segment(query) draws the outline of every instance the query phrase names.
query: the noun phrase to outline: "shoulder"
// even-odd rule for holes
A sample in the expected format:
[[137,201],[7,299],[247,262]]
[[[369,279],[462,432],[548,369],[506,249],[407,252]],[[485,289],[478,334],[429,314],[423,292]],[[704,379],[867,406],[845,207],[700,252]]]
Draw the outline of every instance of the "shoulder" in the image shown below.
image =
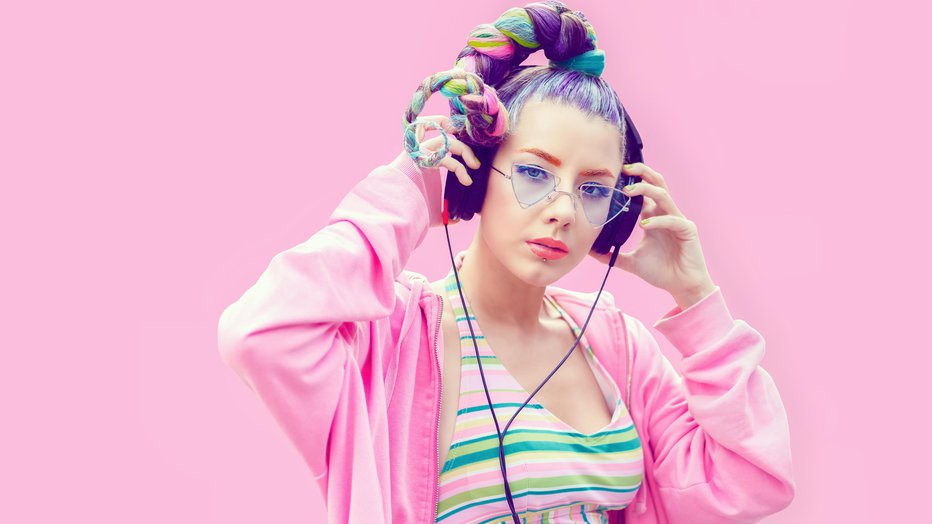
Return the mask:
[[548,286],[548,294],[554,297],[563,308],[574,314],[574,317],[583,319],[595,302],[598,294],[598,303],[594,306],[594,318],[601,318],[605,321],[604,329],[618,337],[620,343],[635,350],[643,339],[650,336],[648,328],[642,321],[626,312],[619,307],[613,294],[605,289],[600,292],[580,292],[556,286]]
[[600,295],[598,291],[590,292],[583,292],[571,290],[555,286],[548,286],[548,294],[556,298],[559,303],[566,308],[574,308],[587,313],[595,301],[598,294],[598,302],[595,306],[595,311],[599,312],[616,323],[621,333],[636,340],[648,332],[646,325],[639,319],[626,312],[617,304],[614,296],[610,291],[603,289]]
[[553,298],[580,326],[585,322],[591,310],[592,314],[586,332],[589,342],[598,343],[603,340],[608,340],[613,347],[619,343],[619,339],[624,340],[621,336],[624,331],[622,314],[615,302],[615,298],[612,293],[605,289],[592,292],[582,292],[551,285],[547,287],[547,294]]

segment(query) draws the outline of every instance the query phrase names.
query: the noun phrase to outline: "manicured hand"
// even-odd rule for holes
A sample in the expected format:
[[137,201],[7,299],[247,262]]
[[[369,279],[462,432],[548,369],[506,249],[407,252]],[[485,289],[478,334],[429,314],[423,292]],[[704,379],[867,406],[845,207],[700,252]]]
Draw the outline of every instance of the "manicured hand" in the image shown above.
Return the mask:
[[[481,165],[473,150],[467,145],[453,136],[452,120],[447,116],[441,115],[418,116],[417,121],[429,121],[439,125],[446,132],[449,143],[449,149],[440,164],[448,170],[454,172],[461,184],[467,186],[472,184],[472,180],[463,164],[454,159],[452,155],[456,155],[466,160],[473,169],[477,169]],[[431,152],[440,150],[444,145],[444,136],[439,134],[424,141],[427,126],[415,125],[415,135],[422,150]]]
[[[454,159],[452,155],[456,155],[466,160],[471,168],[476,169],[480,168],[480,162],[472,149],[467,145],[453,136],[454,132],[451,119],[444,115],[418,116],[417,121],[428,121],[438,124],[446,132],[449,143],[449,149],[439,165],[445,167],[448,171],[452,171],[462,185],[469,186],[473,182],[465,166],[460,162]],[[439,134],[424,141],[426,126],[418,124],[415,128],[415,135],[421,149],[426,152],[439,151],[444,145],[444,136]],[[450,219],[450,225],[458,223],[460,219]]]
[[[641,181],[622,190],[629,196],[643,195],[643,204],[638,224],[645,232],[639,244],[631,252],[619,252],[615,266],[634,274],[654,286],[668,291],[681,308],[685,309],[714,291],[715,286],[707,268],[699,240],[696,224],[683,215],[674,202],[663,176],[649,166],[639,162],[624,166],[624,173],[641,177]],[[607,265],[612,253],[600,254],[593,251],[589,254]]]

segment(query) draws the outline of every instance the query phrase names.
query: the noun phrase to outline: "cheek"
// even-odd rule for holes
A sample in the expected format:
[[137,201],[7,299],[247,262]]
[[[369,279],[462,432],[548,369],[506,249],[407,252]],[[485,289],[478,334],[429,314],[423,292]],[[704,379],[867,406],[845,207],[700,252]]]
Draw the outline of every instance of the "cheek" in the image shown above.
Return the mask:
[[495,219],[497,224],[519,224],[524,218],[525,213],[516,200],[510,182],[506,181],[509,184],[503,184],[499,181],[491,182],[488,187],[483,204],[483,209],[487,218],[496,217]]
[[509,182],[507,186],[501,184],[494,186],[489,185],[483,204],[482,223],[483,235],[489,243],[499,246],[511,245],[524,234],[526,233],[531,215],[527,210],[522,209],[516,200]]
[[576,237],[580,239],[579,247],[576,251],[580,258],[587,256],[592,249],[592,247],[602,230],[593,228],[587,223],[585,224],[579,224],[581,228]]

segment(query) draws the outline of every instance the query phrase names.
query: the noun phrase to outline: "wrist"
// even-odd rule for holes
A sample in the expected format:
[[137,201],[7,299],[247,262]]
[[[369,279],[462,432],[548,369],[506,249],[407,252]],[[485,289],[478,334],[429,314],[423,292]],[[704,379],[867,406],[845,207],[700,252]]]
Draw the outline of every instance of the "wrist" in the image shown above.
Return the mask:
[[685,310],[697,303],[714,292],[717,286],[711,281],[709,281],[689,289],[679,291],[675,293],[671,293],[677,305],[681,310]]

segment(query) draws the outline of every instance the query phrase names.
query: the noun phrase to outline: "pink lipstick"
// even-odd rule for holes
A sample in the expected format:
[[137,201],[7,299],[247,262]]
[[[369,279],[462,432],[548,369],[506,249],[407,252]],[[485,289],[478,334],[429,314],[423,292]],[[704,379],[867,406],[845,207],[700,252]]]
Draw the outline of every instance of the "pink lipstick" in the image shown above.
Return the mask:
[[541,258],[549,260],[556,260],[565,257],[568,253],[568,249],[564,243],[558,240],[551,238],[538,238],[527,241],[527,244],[533,253]]

